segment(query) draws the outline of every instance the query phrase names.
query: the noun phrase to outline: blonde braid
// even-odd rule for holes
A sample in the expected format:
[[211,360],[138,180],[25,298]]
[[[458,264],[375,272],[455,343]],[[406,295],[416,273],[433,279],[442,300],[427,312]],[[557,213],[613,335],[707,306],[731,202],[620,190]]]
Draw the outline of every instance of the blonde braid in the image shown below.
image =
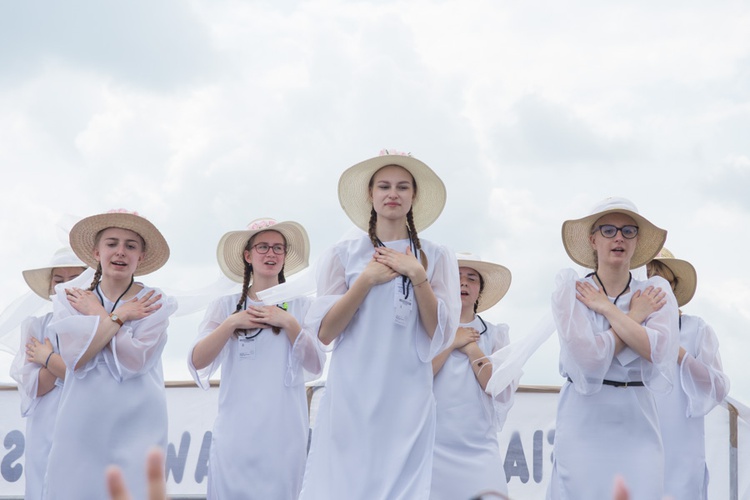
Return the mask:
[[93,291],[96,287],[100,280],[102,275],[102,270],[101,263],[99,262],[93,278],[92,282],[90,286],[89,291]]
[[426,254],[422,250],[421,243],[419,239],[413,218],[413,212],[411,208],[407,214],[407,221],[410,234],[409,236],[415,247],[419,251],[421,263],[426,271],[428,268],[428,260]]

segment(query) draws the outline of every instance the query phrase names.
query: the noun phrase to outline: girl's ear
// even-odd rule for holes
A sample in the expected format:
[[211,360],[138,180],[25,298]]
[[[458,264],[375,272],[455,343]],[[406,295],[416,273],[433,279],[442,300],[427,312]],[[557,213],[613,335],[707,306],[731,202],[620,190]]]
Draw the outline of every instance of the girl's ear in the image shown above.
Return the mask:
[[244,250],[243,255],[245,261],[249,264],[251,264],[252,263],[251,258],[251,251],[249,250]]

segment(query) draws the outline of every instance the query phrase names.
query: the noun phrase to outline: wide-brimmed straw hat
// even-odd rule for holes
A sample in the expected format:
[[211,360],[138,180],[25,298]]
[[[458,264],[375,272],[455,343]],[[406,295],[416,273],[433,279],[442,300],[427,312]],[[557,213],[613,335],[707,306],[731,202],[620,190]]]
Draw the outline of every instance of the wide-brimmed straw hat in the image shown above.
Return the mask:
[[98,262],[94,257],[93,252],[97,235],[106,228],[119,228],[129,230],[139,234],[145,243],[145,254],[143,259],[138,265],[135,271],[134,276],[146,275],[159,269],[167,262],[170,254],[170,249],[165,239],[158,229],[148,220],[136,212],[131,212],[124,209],[115,209],[102,214],[91,216],[83,219],[74,225],[70,232],[70,246],[79,258],[92,268],[97,268]]
[[48,266],[40,268],[21,271],[24,279],[33,292],[44,299],[50,300],[50,288],[53,270],[63,268],[85,268],[88,266],[78,258],[71,249],[66,247],[60,249],[55,252]]
[[675,276],[677,282],[674,290],[674,294],[677,300],[678,306],[681,307],[688,303],[694,296],[697,286],[697,274],[695,268],[687,261],[675,258],[673,254],[667,248],[662,248],[658,255],[653,259],[660,262],[669,268]]
[[277,222],[270,218],[261,218],[253,221],[248,225],[246,230],[232,231],[223,235],[219,242],[217,249],[217,258],[221,269],[224,274],[235,282],[243,283],[245,268],[244,251],[249,239],[260,232],[269,231],[275,231],[281,234],[286,239],[287,253],[285,258],[284,273],[286,278],[308,266],[310,247],[308,236],[303,226],[296,222],[290,221]]
[[630,263],[630,268],[633,269],[644,265],[655,257],[664,244],[667,235],[667,231],[656,226],[638,213],[637,207],[630,200],[619,197],[610,197],[600,202],[592,209],[591,214],[580,219],[565,221],[562,226],[562,236],[563,244],[567,253],[574,262],[588,269],[596,269],[596,258],[589,239],[595,222],[605,215],[612,213],[620,213],[630,216],[635,222],[638,227],[637,245]]
[[422,231],[431,225],[438,217],[444,208],[446,200],[446,189],[444,184],[434,171],[424,163],[407,153],[403,153],[392,150],[381,150],[380,155],[358,163],[344,171],[339,180],[338,192],[340,204],[349,218],[362,230],[368,231],[372,205],[369,190],[369,182],[373,175],[380,169],[386,166],[397,165],[407,170],[414,178],[417,188],[416,196],[412,204],[414,224],[417,231]]
[[504,266],[490,262],[482,261],[479,256],[466,252],[467,253],[456,253],[459,267],[465,267],[472,268],[480,274],[484,283],[484,288],[480,295],[476,312],[478,313],[487,310],[499,302],[507,292],[511,284],[512,276],[510,270]]

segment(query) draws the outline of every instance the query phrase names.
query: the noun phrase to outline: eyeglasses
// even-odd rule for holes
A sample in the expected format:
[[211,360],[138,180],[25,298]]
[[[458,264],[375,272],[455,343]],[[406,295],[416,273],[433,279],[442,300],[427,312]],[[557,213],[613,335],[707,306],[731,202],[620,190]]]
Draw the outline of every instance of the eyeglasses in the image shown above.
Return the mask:
[[638,233],[638,226],[632,225],[626,225],[619,227],[609,224],[606,224],[595,227],[592,231],[592,234],[599,230],[604,238],[614,238],[619,230],[623,237],[627,239],[632,239],[636,237]]
[[285,253],[287,248],[286,245],[280,244],[269,245],[265,243],[260,243],[253,246],[252,248],[256,250],[260,254],[267,254],[269,250],[273,250],[273,253],[277,255],[281,255]]

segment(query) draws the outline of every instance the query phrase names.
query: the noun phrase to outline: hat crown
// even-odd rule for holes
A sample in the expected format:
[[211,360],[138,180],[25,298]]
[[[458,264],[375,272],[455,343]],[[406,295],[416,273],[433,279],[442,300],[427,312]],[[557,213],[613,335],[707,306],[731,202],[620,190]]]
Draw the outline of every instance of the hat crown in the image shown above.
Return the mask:
[[259,218],[250,222],[247,226],[247,230],[256,231],[269,228],[277,224],[277,220],[270,218]]
[[592,208],[590,213],[591,215],[606,212],[618,210],[626,210],[635,213],[639,213],[635,204],[628,199],[621,197],[609,197],[600,201]]

